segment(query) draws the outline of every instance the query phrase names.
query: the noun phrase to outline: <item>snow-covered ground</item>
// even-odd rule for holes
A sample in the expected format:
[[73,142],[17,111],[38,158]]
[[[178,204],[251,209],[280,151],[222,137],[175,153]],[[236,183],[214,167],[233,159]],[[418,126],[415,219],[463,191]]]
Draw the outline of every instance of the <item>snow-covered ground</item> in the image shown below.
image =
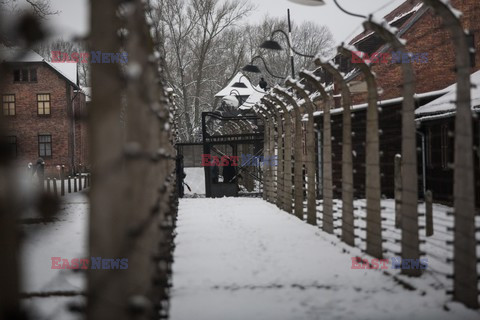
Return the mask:
[[[53,221],[45,223],[35,223],[21,224],[25,235],[22,248],[20,260],[22,279],[22,292],[27,294],[65,291],[74,292],[83,292],[85,287],[85,274],[77,270],[52,269],[52,257],[61,257],[67,259],[87,257],[88,197],[82,192],[68,195],[62,198],[61,208]],[[78,319],[80,315],[70,312],[67,307],[72,303],[81,303],[85,300],[83,296],[52,296],[50,297],[34,297],[21,299],[23,306],[37,319]],[[33,215],[27,218],[37,218]]]
[[[329,235],[260,199],[242,198],[221,198],[217,199],[182,199],[180,205],[173,270],[173,288],[171,300],[171,319],[177,320],[192,319],[230,319],[440,319],[479,319],[480,313],[467,309],[461,304],[452,302],[443,290],[430,289],[428,284],[414,291],[407,290],[391,276],[386,275],[380,270],[351,269],[353,256],[362,256],[360,249],[346,246],[333,235]],[[427,281],[420,278],[415,282]]]
[[[453,280],[450,275],[453,275],[453,243],[454,235],[453,231],[454,221],[454,215],[448,214],[454,210],[450,207],[439,204],[433,204],[433,219],[434,235],[427,237],[425,228],[426,224],[425,219],[425,203],[419,203],[418,207],[419,217],[419,233],[421,257],[428,259],[428,268],[420,279],[407,279],[413,286],[427,290],[432,288],[446,293],[453,290]],[[401,250],[401,230],[395,227],[395,203],[393,199],[385,199],[381,201],[382,233],[384,256],[386,258],[398,257]],[[355,231],[355,244],[364,251],[366,248],[366,203],[365,199],[359,199],[354,201]],[[334,208],[333,212],[334,218],[335,233],[339,239],[341,233],[341,228],[342,202],[339,200],[334,200]],[[322,201],[319,201],[317,209],[317,217],[319,226],[322,226]],[[407,281],[406,277],[400,274],[400,270],[391,270],[391,273],[402,279]],[[480,216],[476,215],[476,227],[480,230]],[[477,257],[480,257],[480,245],[477,245]],[[476,235],[477,243],[480,242],[480,234],[478,231]],[[480,275],[480,262],[477,265],[477,271]],[[480,281],[477,285],[480,291]]]

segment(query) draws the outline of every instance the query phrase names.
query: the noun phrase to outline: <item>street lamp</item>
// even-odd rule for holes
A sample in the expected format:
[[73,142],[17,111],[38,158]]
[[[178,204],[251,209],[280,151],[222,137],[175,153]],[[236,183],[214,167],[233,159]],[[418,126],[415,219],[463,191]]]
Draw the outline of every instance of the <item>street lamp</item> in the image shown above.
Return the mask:
[[272,73],[268,68],[266,62],[263,57],[257,55],[251,59],[250,63],[246,65],[241,69],[246,72],[257,73],[261,73],[260,69],[255,65],[254,66],[253,61],[257,59],[261,59],[265,68],[265,69],[271,76],[275,78],[282,79],[282,81],[285,77],[278,76]]
[[[325,5],[325,4],[324,0],[288,0],[291,2],[304,5],[315,6],[320,6]],[[364,19],[368,18],[367,17],[363,15],[352,13],[348,11],[343,8],[338,4],[337,0],[333,0],[336,6],[342,11],[347,14],[351,16],[358,17]]]

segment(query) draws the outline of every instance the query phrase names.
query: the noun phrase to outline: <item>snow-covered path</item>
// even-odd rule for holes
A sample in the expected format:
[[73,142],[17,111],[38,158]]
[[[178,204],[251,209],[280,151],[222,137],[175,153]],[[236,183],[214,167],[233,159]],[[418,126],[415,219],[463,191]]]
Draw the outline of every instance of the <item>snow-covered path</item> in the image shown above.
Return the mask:
[[[223,198],[219,199],[182,199],[180,203],[173,271],[173,287],[171,299],[171,320],[258,319],[416,319],[478,319],[479,313],[466,309],[462,305],[448,301],[443,292],[414,290],[410,292],[380,270],[365,270],[351,269],[353,257],[361,255],[360,251],[340,243],[336,237],[324,233],[316,227],[310,226],[260,199],[240,198]],[[444,311],[445,304],[451,311]]]

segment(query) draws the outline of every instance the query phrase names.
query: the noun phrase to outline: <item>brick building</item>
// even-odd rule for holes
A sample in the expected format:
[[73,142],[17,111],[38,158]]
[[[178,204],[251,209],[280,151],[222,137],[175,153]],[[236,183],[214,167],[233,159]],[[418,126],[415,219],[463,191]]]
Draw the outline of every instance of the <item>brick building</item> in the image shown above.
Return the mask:
[[30,162],[35,163],[39,157],[44,158],[46,174],[51,175],[58,174],[57,165],[64,165],[69,173],[77,172],[83,167],[88,167],[88,156],[86,130],[86,125],[82,120],[86,110],[86,97],[77,83],[76,63],[49,63],[33,51],[24,51],[0,46],[0,58],[3,63],[0,79],[0,91],[2,123],[3,129],[2,137],[8,145],[8,150],[19,166],[26,166]]
[[[428,61],[425,63],[420,61],[412,63],[414,69],[416,93],[425,93],[443,89],[456,82],[455,73],[455,52],[449,30],[442,25],[442,19],[434,14],[433,10],[428,7],[420,0],[408,0],[384,17],[389,25],[398,29],[398,36],[406,40],[406,48],[409,53],[427,53]],[[453,7],[463,12],[461,20],[465,30],[469,30],[471,34],[471,46],[477,50],[473,55],[474,64],[471,71],[472,73],[480,69],[480,18],[480,0],[451,0]],[[378,86],[382,89],[378,100],[386,100],[402,96],[402,85],[403,77],[400,63],[393,63],[390,59],[388,63],[372,63],[372,71],[376,74]],[[370,56],[374,53],[384,53],[391,55],[393,51],[378,35],[369,31],[364,31],[352,39],[349,43]],[[342,71],[349,74],[348,81],[365,79],[360,71],[353,71],[356,64],[337,56],[336,61],[341,67]],[[353,104],[368,102],[366,93],[353,95]]]
[[[383,18],[393,27],[398,28],[398,36],[406,40],[406,51],[413,53],[428,53],[428,61],[424,63],[420,61],[412,63],[415,74],[415,106],[418,111],[425,105],[436,105],[452,90],[451,86],[456,83],[455,64],[455,52],[450,33],[442,24],[442,20],[419,0],[407,0]],[[418,125],[417,130],[419,195],[423,197],[423,190],[431,190],[435,201],[451,204],[453,191],[453,170],[449,164],[453,162],[454,150],[454,140],[450,132],[454,132],[454,110],[449,109],[441,114],[428,114],[417,120]],[[392,63],[389,59],[387,63],[371,63],[380,90],[378,99],[382,112],[379,113],[380,145],[381,154],[380,163],[382,194],[387,197],[393,197],[394,175],[394,156],[401,153],[401,131],[402,89],[403,77],[400,63]],[[364,199],[365,181],[365,145],[367,93],[357,93],[352,96],[353,103],[352,112],[352,141],[355,158],[363,160],[354,164],[354,188],[356,197]],[[480,68],[480,0],[451,0],[453,7],[463,12],[461,20],[465,29],[470,31],[470,45],[476,49],[472,54],[472,75]],[[336,187],[334,196],[341,197],[342,135],[342,108],[332,109],[332,115],[333,183]],[[373,32],[365,31],[353,38],[349,43],[370,56],[375,53],[383,53],[392,54],[392,48]],[[363,75],[350,60],[337,56],[335,61],[346,75],[347,81],[364,81]],[[480,207],[480,153],[476,151],[474,162],[475,166],[477,207]],[[478,120],[474,120],[474,145],[478,146],[480,135]],[[320,70],[316,71],[330,85],[333,78]],[[323,127],[322,113],[318,112],[317,123],[319,129]],[[340,107],[340,98],[336,98],[336,107]],[[472,107],[479,105],[478,101],[472,101]],[[451,95],[449,99],[454,100],[455,96]],[[432,115],[439,118],[432,119]]]

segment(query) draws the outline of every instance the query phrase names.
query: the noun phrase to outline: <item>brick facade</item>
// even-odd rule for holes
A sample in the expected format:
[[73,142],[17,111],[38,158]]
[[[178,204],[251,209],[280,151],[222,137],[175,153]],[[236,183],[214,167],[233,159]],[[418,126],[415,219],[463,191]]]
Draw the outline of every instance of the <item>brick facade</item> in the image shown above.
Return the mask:
[[[455,73],[455,52],[449,31],[442,24],[442,19],[434,14],[429,8],[401,37],[407,40],[406,48],[408,52],[419,53],[428,52],[428,63],[413,63],[416,85],[416,93],[421,93],[440,90],[456,82]],[[374,64],[372,69],[377,77],[377,84],[382,90],[378,100],[384,100],[402,96],[402,83],[403,79],[401,65],[390,63],[386,64]],[[480,0],[452,0],[452,5],[457,9],[465,13],[461,19],[465,29],[471,30],[474,34],[476,53],[476,65],[471,71],[472,73],[480,69],[480,18]],[[366,94],[358,94],[353,96],[353,104],[366,103]],[[394,11],[386,17],[393,17],[401,13]],[[363,80],[363,76],[359,75],[354,80]],[[410,17],[404,25],[412,22]],[[393,52],[389,49],[388,53]]]
[[[30,162],[35,163],[39,156],[39,135],[51,135],[51,157],[43,157],[46,165],[45,170],[47,175],[58,175],[57,165],[64,165],[69,173],[79,170],[79,165],[87,165],[86,140],[86,132],[84,123],[75,119],[80,117],[72,117],[74,108],[77,115],[85,111],[85,96],[82,92],[78,92],[78,87],[69,81],[56,70],[45,62],[24,62],[20,63],[7,63],[0,81],[1,95],[10,94],[15,94],[15,116],[3,116],[3,123],[6,128],[5,135],[16,137],[17,155],[16,159],[19,166],[26,166]],[[20,68],[37,69],[37,82],[14,82],[14,69],[22,69]],[[50,102],[51,110],[50,115],[39,115],[37,107],[37,94],[50,94]],[[74,134],[76,139],[74,144]]]

